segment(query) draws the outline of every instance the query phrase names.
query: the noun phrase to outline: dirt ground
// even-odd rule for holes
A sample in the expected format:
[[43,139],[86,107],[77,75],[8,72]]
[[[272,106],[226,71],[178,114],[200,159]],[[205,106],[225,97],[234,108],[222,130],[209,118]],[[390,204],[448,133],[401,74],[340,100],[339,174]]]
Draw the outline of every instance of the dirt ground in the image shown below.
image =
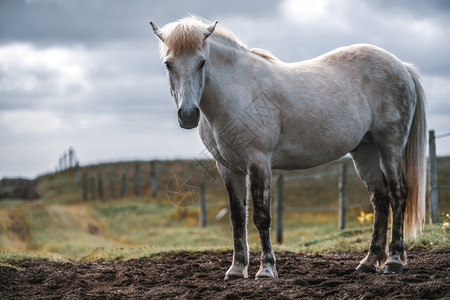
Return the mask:
[[364,253],[344,253],[317,255],[308,255],[288,252],[276,253],[279,279],[275,280],[254,280],[258,265],[257,254],[252,253],[249,274],[251,278],[228,281],[223,280],[224,274],[231,262],[232,252],[214,253],[210,252],[194,253],[171,253],[159,257],[117,262],[107,262],[101,261],[89,263],[84,262],[64,263],[40,261],[9,262],[23,270],[7,267],[0,267],[0,299],[197,299],[310,299],[314,298],[335,299],[369,299],[380,298],[425,299],[435,298],[450,299],[450,249],[429,251],[425,250],[409,250],[409,264],[402,275],[364,274],[353,271],[359,261],[364,257]]

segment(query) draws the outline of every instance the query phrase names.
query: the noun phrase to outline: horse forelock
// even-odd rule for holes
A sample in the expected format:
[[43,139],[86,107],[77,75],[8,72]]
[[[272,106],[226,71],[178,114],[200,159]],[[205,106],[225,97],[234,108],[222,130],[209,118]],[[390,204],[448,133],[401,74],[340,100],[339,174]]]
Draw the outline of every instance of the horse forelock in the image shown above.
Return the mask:
[[163,27],[161,30],[164,41],[163,46],[168,48],[164,50],[170,50],[176,53],[183,51],[193,50],[201,46],[204,40],[206,31],[202,21],[196,18],[190,17],[181,20],[177,22],[170,23]]
[[[169,50],[175,53],[179,53],[185,51],[194,50],[202,46],[202,45],[205,40],[206,33],[208,35],[207,28],[210,24],[201,18],[194,16],[189,16],[175,22],[167,24],[160,30],[164,41],[161,45],[161,54],[164,56],[168,50]],[[245,48],[248,47],[242,42],[230,31],[222,27],[217,26],[213,34],[214,37],[220,37],[230,42]]]

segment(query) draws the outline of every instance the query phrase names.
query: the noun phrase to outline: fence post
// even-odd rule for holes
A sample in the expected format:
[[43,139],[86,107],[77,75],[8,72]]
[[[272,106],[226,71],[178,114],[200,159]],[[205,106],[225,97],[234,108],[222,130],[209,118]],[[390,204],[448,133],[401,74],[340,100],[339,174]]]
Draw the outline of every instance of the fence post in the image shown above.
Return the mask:
[[127,178],[126,174],[122,174],[121,179],[121,197],[125,199],[127,196]]
[[97,178],[98,194],[100,199],[103,200],[104,200],[104,195],[103,182],[103,178],[101,173],[98,173]]
[[80,167],[78,161],[75,165],[75,181],[77,185],[80,183]]
[[110,199],[115,199],[115,190],[114,181],[113,179],[109,179],[109,187]]
[[95,189],[95,177],[91,177],[90,180],[90,200],[93,201],[95,200],[95,194],[96,196]]
[[430,129],[429,134],[429,156],[430,174],[429,178],[430,182],[429,188],[430,200],[429,215],[430,213],[430,224],[439,224],[438,207],[438,190],[437,167],[437,162],[435,140],[435,131]]
[[134,194],[135,196],[139,196],[140,192],[140,164],[138,163],[135,164],[134,173]]
[[205,189],[205,185],[206,184],[202,183],[200,185],[200,211],[199,222],[201,227],[205,227],[206,225],[206,204]]
[[63,157],[63,170],[67,169],[67,164],[68,166],[67,159],[68,157],[66,156],[68,156],[66,152],[64,152]]
[[74,151],[72,147],[69,147],[68,154],[68,167],[70,168],[74,167]]
[[281,172],[278,177],[277,182],[277,187],[276,208],[276,215],[277,213],[276,222],[276,239],[277,243],[281,244],[283,241],[283,209],[284,187],[284,176]]
[[151,188],[151,196],[154,198],[158,197],[157,196],[157,190],[156,165],[155,161],[151,161],[150,164],[150,170]]
[[88,199],[88,187],[87,173],[85,172],[83,172],[82,177],[82,196],[84,201],[87,201]]
[[347,188],[347,164],[342,162],[341,167],[339,181],[339,230],[341,230],[345,229],[346,208]]

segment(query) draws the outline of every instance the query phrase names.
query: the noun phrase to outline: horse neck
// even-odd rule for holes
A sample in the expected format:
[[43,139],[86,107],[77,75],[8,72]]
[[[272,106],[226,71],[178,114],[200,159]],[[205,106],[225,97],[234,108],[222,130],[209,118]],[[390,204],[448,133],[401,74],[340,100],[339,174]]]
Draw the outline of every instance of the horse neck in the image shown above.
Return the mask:
[[[253,76],[256,69],[261,69],[267,67],[260,60],[243,47],[232,45],[225,45],[220,41],[213,41],[209,46],[209,67],[205,75],[205,84],[200,107],[210,123],[214,122],[218,115],[222,118],[227,115],[231,117],[236,116],[240,109],[246,106],[245,102],[251,101],[252,90],[258,87],[259,76]],[[257,70],[259,72],[264,70]]]

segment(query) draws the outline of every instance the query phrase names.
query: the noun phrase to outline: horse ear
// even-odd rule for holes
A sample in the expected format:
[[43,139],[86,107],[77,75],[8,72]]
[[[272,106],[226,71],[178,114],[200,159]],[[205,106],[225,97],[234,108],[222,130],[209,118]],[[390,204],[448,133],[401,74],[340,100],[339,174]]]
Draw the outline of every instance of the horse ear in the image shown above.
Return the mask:
[[214,23],[207,28],[208,33],[205,36],[204,40],[205,40],[213,33],[218,22],[219,21],[215,21]]
[[152,22],[150,22],[150,26],[151,25],[156,36],[163,42],[164,42],[164,39],[158,26]]

